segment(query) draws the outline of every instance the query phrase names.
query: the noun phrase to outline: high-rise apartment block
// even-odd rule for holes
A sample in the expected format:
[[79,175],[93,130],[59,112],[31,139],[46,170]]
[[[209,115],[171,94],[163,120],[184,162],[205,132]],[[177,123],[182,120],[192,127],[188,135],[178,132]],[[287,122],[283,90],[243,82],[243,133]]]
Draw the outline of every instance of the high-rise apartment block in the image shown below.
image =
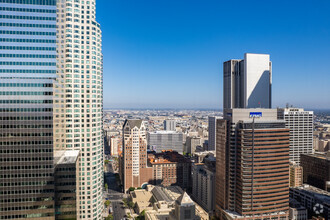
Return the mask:
[[220,119],[221,117],[214,116],[210,116],[208,119],[208,151],[214,151],[216,148],[216,123],[217,119]]
[[147,167],[147,150],[146,129],[144,124],[142,120],[133,119],[129,119],[124,122],[123,129],[123,157],[121,161],[121,166],[120,171],[124,189],[126,191],[131,187],[140,187],[150,181],[152,177],[152,168]]
[[190,136],[186,138],[186,153],[193,154],[195,153],[197,147],[200,146],[201,146],[201,139],[200,137],[192,136],[190,138]]
[[298,108],[283,108],[278,110],[278,119],[285,120],[286,122],[286,127],[290,129],[290,161],[295,162],[298,166],[300,163],[300,154],[313,154],[313,111],[304,111],[304,109]]
[[183,152],[183,136],[182,132],[170,131],[155,131],[153,132],[148,132],[147,137],[148,144],[148,148],[155,151],[159,153],[160,152],[164,150],[172,150],[181,153]]
[[55,219],[54,198],[54,186],[53,137],[53,82],[56,76],[56,0],[15,1],[11,0],[2,0],[0,6],[0,138],[0,219]]
[[78,174],[79,184],[77,202],[79,204],[77,208],[78,219],[91,219],[96,220],[102,218],[103,203],[102,199],[103,177],[103,135],[102,130],[103,104],[103,88],[102,81],[103,77],[102,70],[103,60],[101,49],[101,29],[95,18],[96,7],[95,0],[84,1],[80,0],[57,0],[57,68],[56,98],[55,109],[54,146],[56,149],[63,150],[67,149],[80,151],[79,167],[81,169]]
[[224,119],[217,119],[216,174],[216,194],[215,203],[216,214],[222,219],[241,219],[288,218],[289,204],[289,130],[285,126],[285,121],[281,120],[277,120],[277,109],[229,109],[224,111]]
[[290,187],[297,187],[302,185],[303,181],[303,170],[302,166],[300,166],[296,164],[291,164],[290,162]]
[[271,108],[272,102],[271,96],[272,73],[272,68],[269,54],[256,54],[246,53],[243,60],[231,60],[224,62],[223,67],[223,109],[238,108]]
[[176,121],[174,120],[165,120],[164,123],[164,130],[169,131],[176,131]]

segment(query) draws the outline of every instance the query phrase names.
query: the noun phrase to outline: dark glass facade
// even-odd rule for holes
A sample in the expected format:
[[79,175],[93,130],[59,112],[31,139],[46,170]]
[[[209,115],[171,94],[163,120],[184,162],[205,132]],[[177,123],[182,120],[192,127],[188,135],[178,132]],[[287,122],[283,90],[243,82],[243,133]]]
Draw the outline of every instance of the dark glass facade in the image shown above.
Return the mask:
[[53,82],[56,72],[56,1],[18,1],[0,0],[0,40],[1,44],[0,53],[1,70],[0,75],[0,219],[54,219],[54,201],[53,128]]

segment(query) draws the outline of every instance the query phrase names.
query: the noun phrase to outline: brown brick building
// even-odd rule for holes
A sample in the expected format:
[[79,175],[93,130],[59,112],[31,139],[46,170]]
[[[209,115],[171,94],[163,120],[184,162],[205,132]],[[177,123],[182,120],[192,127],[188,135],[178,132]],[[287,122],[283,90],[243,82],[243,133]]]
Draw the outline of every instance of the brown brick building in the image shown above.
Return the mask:
[[186,158],[182,155],[175,151],[170,150],[168,151],[163,151],[160,153],[154,153],[148,154],[148,164],[152,169],[152,179],[151,183],[155,185],[160,185],[160,184],[164,186],[177,185],[184,189],[190,188],[190,182],[191,164],[190,160]]

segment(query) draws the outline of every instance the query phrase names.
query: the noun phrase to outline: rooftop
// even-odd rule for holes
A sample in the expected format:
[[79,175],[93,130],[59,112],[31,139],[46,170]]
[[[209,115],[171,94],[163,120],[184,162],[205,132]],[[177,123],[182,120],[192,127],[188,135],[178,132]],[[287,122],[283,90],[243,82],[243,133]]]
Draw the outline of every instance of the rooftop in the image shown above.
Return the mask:
[[59,151],[54,151],[54,164],[70,164],[75,163],[79,155],[79,150],[61,150]]
[[167,151],[163,151],[160,153],[151,153],[148,155],[148,159],[151,164],[157,164],[174,163],[187,163],[191,161],[182,155],[175,151],[169,150],[165,150]]
[[158,131],[154,131],[148,133],[150,134],[182,134],[182,132],[173,131],[169,130],[160,130]]

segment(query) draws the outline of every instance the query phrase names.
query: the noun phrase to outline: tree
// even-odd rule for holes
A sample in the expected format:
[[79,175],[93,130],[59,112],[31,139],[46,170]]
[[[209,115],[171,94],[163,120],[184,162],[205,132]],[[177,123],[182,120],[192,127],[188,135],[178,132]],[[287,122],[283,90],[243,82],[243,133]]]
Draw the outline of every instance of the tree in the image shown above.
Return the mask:
[[104,219],[107,220],[113,220],[114,218],[112,214],[110,214]]
[[143,189],[141,187],[137,187],[137,189]]
[[130,192],[135,190],[135,187],[130,187],[129,190]]
[[108,200],[107,199],[104,203],[107,207],[112,203]]
[[134,208],[135,207],[135,203],[131,201],[130,202],[129,200],[128,205],[130,208]]
[[105,183],[105,188],[107,192],[108,189],[108,185],[109,184]]
[[107,164],[109,163],[109,160],[105,160],[104,163]]

